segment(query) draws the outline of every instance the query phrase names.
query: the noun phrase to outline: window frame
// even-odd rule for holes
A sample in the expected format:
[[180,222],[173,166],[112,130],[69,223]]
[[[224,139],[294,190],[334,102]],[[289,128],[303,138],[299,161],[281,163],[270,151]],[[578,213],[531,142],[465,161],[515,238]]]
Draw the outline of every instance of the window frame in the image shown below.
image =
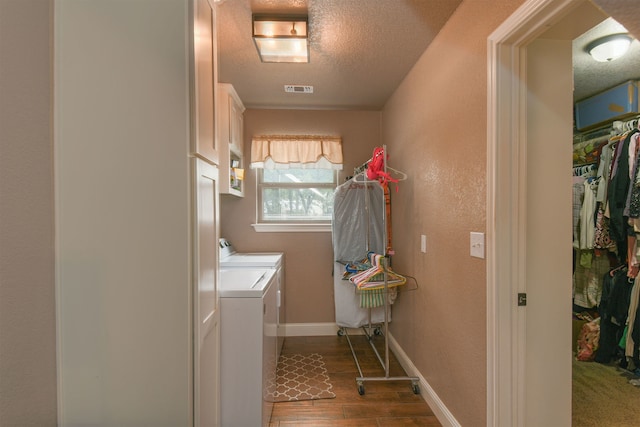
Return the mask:
[[332,228],[331,225],[332,219],[320,220],[292,219],[270,220],[265,220],[263,216],[263,191],[266,189],[279,188],[292,189],[326,188],[334,192],[337,187],[339,182],[339,170],[335,169],[326,169],[332,171],[333,181],[324,183],[318,182],[275,182],[264,183],[264,169],[258,168],[256,176],[256,223],[252,225],[257,232],[330,232]]

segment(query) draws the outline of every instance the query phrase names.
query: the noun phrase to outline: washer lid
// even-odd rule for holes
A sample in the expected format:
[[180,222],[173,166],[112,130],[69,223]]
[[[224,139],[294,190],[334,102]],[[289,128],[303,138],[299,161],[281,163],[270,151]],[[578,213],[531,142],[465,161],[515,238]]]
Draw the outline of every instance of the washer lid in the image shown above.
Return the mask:
[[243,298],[262,297],[275,274],[275,269],[221,269],[219,276],[220,283],[218,288],[220,297],[238,297]]
[[283,253],[277,253],[235,253],[220,259],[220,265],[222,268],[229,267],[258,267],[273,268],[279,266],[282,261]]

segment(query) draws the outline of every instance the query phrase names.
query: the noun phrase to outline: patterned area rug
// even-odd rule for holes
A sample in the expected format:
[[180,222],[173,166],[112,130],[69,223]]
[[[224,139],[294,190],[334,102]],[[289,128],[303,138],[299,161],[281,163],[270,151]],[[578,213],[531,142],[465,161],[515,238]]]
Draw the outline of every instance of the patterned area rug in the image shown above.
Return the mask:
[[267,386],[267,394],[266,399],[273,402],[279,402],[322,399],[335,398],[323,359],[320,354],[315,353],[306,355],[301,354],[281,355],[277,367],[275,382],[271,379]]

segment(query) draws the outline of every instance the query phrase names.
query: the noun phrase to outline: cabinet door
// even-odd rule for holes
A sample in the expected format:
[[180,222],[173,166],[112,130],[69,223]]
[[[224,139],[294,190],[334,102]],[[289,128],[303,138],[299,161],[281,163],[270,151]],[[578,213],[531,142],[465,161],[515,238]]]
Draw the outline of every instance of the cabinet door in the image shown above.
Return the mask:
[[229,171],[227,174],[223,173],[220,178],[220,190],[221,194],[229,194],[240,197],[244,196],[244,177],[245,163],[243,153],[243,116],[245,108],[232,85],[227,83],[218,83],[218,140],[220,143],[220,167],[221,171]]
[[196,217],[194,221],[194,293],[194,387],[195,393],[194,400],[195,426],[218,426],[220,418],[219,401],[220,378],[219,365],[220,320],[218,286],[218,187],[218,168],[200,159],[195,159],[195,207]]
[[216,16],[215,10],[207,0],[193,0],[194,29],[193,30],[194,69],[195,133],[192,150],[195,154],[215,164],[219,164],[219,153],[216,135],[215,93],[217,80],[217,48],[215,20]]
[[229,126],[231,150],[242,155],[243,147],[243,111],[242,109],[235,100],[233,96],[229,95],[229,115],[230,121]]

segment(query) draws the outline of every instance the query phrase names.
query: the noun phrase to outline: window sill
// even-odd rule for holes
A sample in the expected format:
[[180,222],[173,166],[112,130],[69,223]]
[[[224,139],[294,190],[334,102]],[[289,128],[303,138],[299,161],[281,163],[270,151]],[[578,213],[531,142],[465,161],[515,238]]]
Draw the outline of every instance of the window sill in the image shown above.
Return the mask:
[[282,224],[266,223],[259,223],[257,224],[252,224],[252,226],[256,232],[331,232],[332,228],[331,224],[302,224],[286,223]]

